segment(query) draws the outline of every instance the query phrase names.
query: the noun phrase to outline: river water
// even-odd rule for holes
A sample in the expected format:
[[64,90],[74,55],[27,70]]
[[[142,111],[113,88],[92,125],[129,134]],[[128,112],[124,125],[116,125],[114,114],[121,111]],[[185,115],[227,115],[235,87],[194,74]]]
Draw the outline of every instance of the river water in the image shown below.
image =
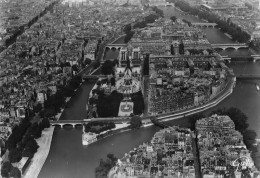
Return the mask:
[[[109,137],[87,146],[82,146],[81,138],[82,128],[79,127],[75,129],[66,126],[62,129],[58,128],[55,129],[49,154],[39,176],[41,178],[94,178],[94,169],[98,166],[100,158],[105,158],[108,153],[113,153],[120,159],[123,155],[144,142],[148,142],[159,128],[153,126],[135,131],[129,131]],[[260,137],[260,92],[257,91],[255,85],[260,84],[260,80],[250,80],[240,81],[239,79],[233,93],[216,107],[209,110],[210,111],[217,108],[228,107],[237,107],[247,114],[250,128],[257,132],[259,139]],[[86,112],[86,106],[88,95],[94,83],[85,81],[72,98],[60,119],[69,120],[85,118]],[[232,62],[231,66],[236,74],[260,74],[260,62]],[[235,43],[218,29],[214,28],[207,28],[209,29],[204,29],[210,42],[213,43]],[[192,20],[196,22],[202,21],[195,17],[186,15],[184,16],[177,9],[168,7],[164,9],[166,16],[180,16],[188,20]],[[232,55],[236,54],[241,55],[247,55],[251,54],[248,50],[236,50],[222,51],[221,55]],[[186,119],[178,119],[180,120],[171,121],[169,125],[190,126]],[[118,51],[107,50],[105,59],[113,59],[117,57]]]

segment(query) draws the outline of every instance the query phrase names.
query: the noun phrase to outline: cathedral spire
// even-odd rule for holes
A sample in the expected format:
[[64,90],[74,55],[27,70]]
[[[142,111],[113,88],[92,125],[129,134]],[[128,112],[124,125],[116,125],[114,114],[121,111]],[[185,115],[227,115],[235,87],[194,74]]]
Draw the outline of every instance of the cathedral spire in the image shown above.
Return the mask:
[[129,69],[132,73],[132,69],[131,68],[129,56],[127,56],[127,61],[126,70]]

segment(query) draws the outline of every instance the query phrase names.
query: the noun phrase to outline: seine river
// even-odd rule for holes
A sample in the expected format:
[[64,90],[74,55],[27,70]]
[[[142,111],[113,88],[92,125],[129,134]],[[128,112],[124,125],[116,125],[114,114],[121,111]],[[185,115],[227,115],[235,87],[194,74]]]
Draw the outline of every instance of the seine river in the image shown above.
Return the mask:
[[[82,128],[78,128],[74,129],[70,127],[58,128],[55,129],[50,151],[45,163],[40,173],[39,178],[94,178],[94,169],[98,166],[100,158],[105,158],[108,153],[113,153],[120,159],[123,155],[144,142],[147,142],[151,139],[155,132],[159,130],[156,126],[150,126],[152,127],[145,128],[135,131],[130,131],[109,137],[87,146],[82,146],[81,138]],[[250,126],[251,129],[257,132],[259,139],[260,137],[260,92],[256,90],[255,84],[260,84],[260,80],[251,80],[239,81],[238,79],[236,87],[231,95],[213,109],[225,107],[237,107],[247,114]],[[60,119],[65,120],[81,119],[85,118],[86,112],[86,106],[88,95],[94,84],[93,82],[85,82],[74,95],[71,100]],[[245,74],[260,74],[260,62],[232,62],[231,66],[236,74],[244,73]],[[217,28],[209,28],[205,30],[208,38],[211,43],[236,43],[230,39]],[[200,22],[200,20],[193,16],[185,15],[176,9],[168,7],[164,9],[166,17],[174,15],[189,20],[196,22]],[[247,55],[252,54],[247,50],[230,50],[226,51],[219,51],[223,55]],[[170,125],[188,126],[188,123],[186,119],[181,119],[169,122]],[[117,57],[119,51],[107,51],[106,55],[106,59],[112,59]]]

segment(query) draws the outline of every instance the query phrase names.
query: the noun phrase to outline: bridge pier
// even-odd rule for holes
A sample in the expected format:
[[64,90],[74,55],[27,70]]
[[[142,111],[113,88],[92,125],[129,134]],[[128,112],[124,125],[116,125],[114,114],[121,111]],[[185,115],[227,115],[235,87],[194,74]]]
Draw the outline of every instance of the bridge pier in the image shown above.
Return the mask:
[[259,60],[260,60],[260,57],[254,57],[253,60],[253,62],[255,62]]
[[58,124],[62,127],[60,128],[63,128],[64,124]]

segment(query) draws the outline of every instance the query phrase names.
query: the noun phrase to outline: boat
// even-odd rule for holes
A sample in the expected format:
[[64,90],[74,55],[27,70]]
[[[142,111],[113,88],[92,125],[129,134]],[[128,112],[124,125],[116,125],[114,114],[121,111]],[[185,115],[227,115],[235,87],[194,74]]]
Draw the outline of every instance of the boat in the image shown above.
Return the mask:
[[259,85],[256,85],[256,88],[259,92],[260,88]]

